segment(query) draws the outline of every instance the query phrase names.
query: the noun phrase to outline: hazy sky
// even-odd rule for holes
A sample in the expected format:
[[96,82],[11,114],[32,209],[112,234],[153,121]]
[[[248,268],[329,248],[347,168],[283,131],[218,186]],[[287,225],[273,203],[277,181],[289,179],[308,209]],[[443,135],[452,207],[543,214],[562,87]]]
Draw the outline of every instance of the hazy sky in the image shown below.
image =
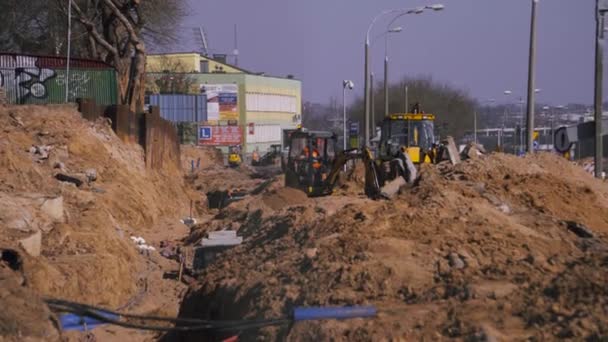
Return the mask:
[[[325,102],[332,96],[341,97],[343,79],[351,79],[355,82],[357,95],[363,92],[363,47],[365,32],[372,18],[383,10],[393,8],[407,8],[434,3],[429,1],[387,0],[190,0],[192,14],[187,21],[186,26],[205,26],[212,50],[232,52],[234,23],[238,25],[239,65],[246,69],[281,76],[292,74],[303,81],[303,100]],[[404,75],[430,75],[433,79],[466,89],[479,100],[494,98],[501,102],[507,101],[502,91],[511,89],[515,98],[526,93],[531,0],[443,0],[445,11],[404,17],[396,23],[404,28],[403,32],[391,35],[389,53],[391,60],[390,80],[396,81]],[[591,103],[593,98],[594,32],[594,0],[540,0],[538,8],[537,87],[543,89],[536,101],[558,104],[573,102]],[[379,80],[383,74],[384,41],[379,39],[372,49],[373,70]],[[386,19],[375,26],[373,37],[385,30],[388,23]],[[195,45],[184,38],[183,50],[192,50]]]

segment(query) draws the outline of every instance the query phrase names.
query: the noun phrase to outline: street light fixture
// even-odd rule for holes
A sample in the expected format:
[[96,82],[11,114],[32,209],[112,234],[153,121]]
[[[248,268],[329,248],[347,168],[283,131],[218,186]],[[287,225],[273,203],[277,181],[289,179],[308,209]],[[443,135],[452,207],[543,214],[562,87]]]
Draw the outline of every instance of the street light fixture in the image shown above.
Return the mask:
[[[389,94],[388,89],[389,85],[388,78],[388,68],[389,64],[388,55],[388,40],[389,38],[387,34],[385,37],[385,49],[384,72],[384,97],[385,95],[384,104],[384,115],[385,117],[389,115]],[[389,23],[387,26],[388,32],[393,31],[390,28],[397,20],[405,15],[410,14],[418,14],[423,13],[425,9],[428,9],[436,11],[440,11],[444,9],[444,5],[440,4],[435,4],[427,6],[423,7],[420,7],[410,11],[396,15]],[[397,33],[401,31],[401,27],[397,27],[400,29]],[[406,105],[406,112],[408,109]]]
[[343,150],[346,150],[347,145],[346,141],[347,137],[346,118],[346,103],[345,98],[346,90],[352,90],[354,87],[354,82],[350,80],[344,80],[343,83]]
[[[347,142],[346,111],[346,103],[345,98],[346,90],[352,90],[354,87],[354,82],[350,80],[344,80],[343,83],[343,150],[344,152],[347,148]],[[346,163],[344,166],[344,171],[346,171]]]
[[[382,33],[375,37],[373,41],[371,41],[371,46],[373,46],[377,39],[383,36],[385,37],[385,80],[387,79],[387,54],[388,38],[389,34],[394,33],[400,33],[404,29],[400,26],[395,27],[391,27],[389,24],[386,31]],[[372,83],[370,88],[371,98],[370,100],[371,104],[371,121],[373,126],[371,131],[374,131],[376,122],[375,117],[374,97],[373,82],[373,71],[370,76],[370,83]],[[385,111],[387,111],[387,96],[386,87],[386,81],[384,85],[385,87]],[[389,114],[385,114],[385,116]]]
[[364,64],[364,92],[365,120],[365,145],[369,146],[370,122],[370,67],[369,60],[370,34],[371,30],[378,19],[386,15],[395,13],[400,14],[420,14],[426,9],[430,9],[436,11],[444,10],[444,6],[440,4],[435,4],[422,7],[406,9],[392,9],[383,11],[374,17],[367,29],[365,38],[364,51],[365,55],[364,56],[365,61]]

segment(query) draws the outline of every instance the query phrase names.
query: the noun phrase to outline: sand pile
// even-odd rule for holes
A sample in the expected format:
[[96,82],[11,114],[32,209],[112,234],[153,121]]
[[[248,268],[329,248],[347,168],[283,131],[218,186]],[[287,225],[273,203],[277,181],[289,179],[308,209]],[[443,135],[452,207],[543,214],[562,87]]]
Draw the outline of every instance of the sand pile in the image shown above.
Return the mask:
[[405,190],[393,201],[377,201],[337,195],[279,206],[266,205],[271,190],[246,203],[225,210],[208,223],[217,229],[228,225],[245,237],[243,244],[221,255],[215,264],[206,269],[182,306],[182,315],[218,319],[265,318],[287,316],[295,306],[375,304],[381,312],[377,319],[299,323],[290,328],[269,328],[243,336],[260,336],[266,339],[308,339],[377,340],[393,338],[412,340],[446,338],[484,339],[521,338],[553,339],[563,337],[578,339],[606,336],[608,323],[603,285],[608,279],[608,185],[592,178],[581,169],[554,155],[544,154],[522,158],[497,153],[457,165],[423,166],[418,184]]
[[187,172],[192,170],[193,164],[196,171],[198,169],[203,170],[208,169],[223,165],[224,159],[222,152],[218,149],[213,147],[189,145],[182,145],[180,150],[182,163],[182,169]]
[[[171,167],[158,171],[146,170],[140,145],[125,144],[117,138],[106,121],[100,120],[94,123],[84,120],[72,106],[17,106],[0,108],[0,226],[0,249],[15,249],[23,259],[23,268],[13,271],[23,278],[28,290],[38,295],[61,298],[114,308],[125,305],[138,291],[138,282],[143,276],[145,261],[130,239],[130,235],[145,236],[162,217],[171,216],[178,218],[187,213],[188,203],[180,170]],[[68,176],[60,181],[58,175]],[[0,335],[11,332],[3,329]]]

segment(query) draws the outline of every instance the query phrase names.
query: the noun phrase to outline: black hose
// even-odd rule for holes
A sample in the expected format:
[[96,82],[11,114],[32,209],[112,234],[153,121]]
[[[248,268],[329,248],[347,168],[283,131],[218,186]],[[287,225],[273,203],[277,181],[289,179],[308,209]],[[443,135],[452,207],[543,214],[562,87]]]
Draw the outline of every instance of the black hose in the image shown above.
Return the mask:
[[[52,299],[44,299],[50,308],[56,311],[68,312],[92,318],[102,322],[128,328],[157,331],[200,331],[204,330],[237,331],[259,328],[276,325],[283,325],[289,323],[290,319],[284,318],[276,319],[254,320],[214,321],[207,320],[176,318],[141,315],[125,314],[94,306],[62,300]],[[188,325],[182,326],[166,327],[162,326],[132,323],[117,320],[101,315],[100,312],[116,315],[124,318],[148,321],[162,321]]]

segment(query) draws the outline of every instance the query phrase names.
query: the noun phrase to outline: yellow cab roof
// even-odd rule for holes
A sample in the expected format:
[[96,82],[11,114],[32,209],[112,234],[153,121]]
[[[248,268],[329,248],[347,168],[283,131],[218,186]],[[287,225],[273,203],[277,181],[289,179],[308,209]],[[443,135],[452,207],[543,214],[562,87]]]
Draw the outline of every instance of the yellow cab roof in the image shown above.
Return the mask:
[[392,120],[435,120],[435,115],[433,114],[420,113],[416,114],[410,113],[394,113],[396,114],[392,114],[388,117]]

